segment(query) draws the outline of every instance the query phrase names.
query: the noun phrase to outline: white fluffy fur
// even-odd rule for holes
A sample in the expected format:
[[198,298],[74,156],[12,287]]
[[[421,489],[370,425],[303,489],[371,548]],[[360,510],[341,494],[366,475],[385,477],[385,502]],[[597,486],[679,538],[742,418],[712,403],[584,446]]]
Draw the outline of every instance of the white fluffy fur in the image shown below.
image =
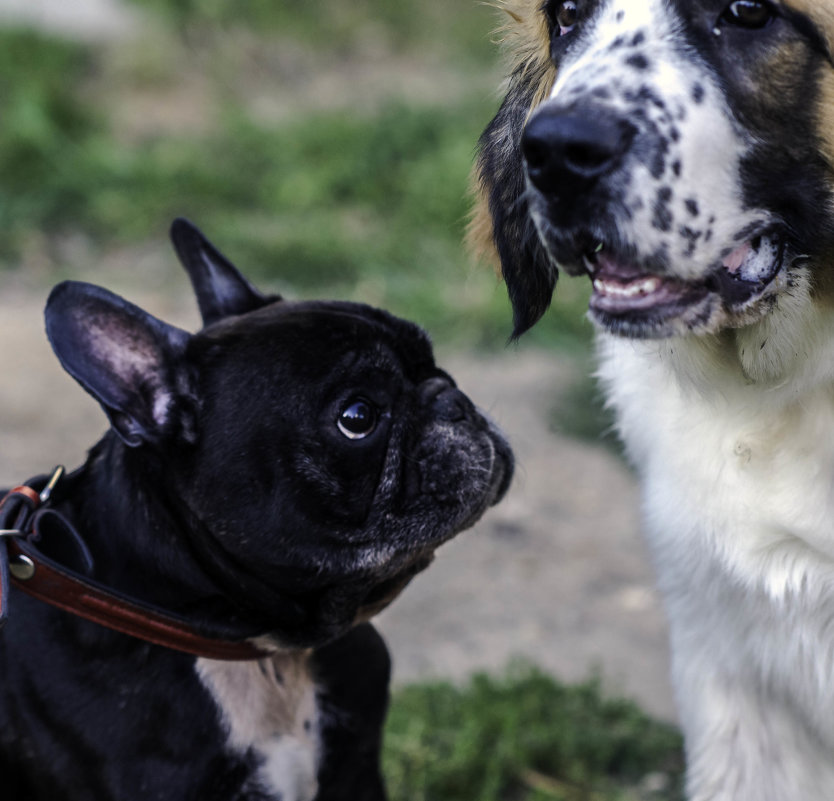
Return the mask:
[[[638,342],[601,333],[599,338],[600,374],[631,460],[641,474],[646,528],[670,622],[674,681],[688,756],[688,790],[691,801],[834,801],[834,310],[829,292],[812,287],[813,277],[831,270],[830,264],[785,267],[768,287],[767,297],[730,316],[715,310],[696,335]],[[732,116],[718,78],[679,43],[682,24],[673,5],[663,0],[607,0],[586,19],[580,46],[568,49],[547,101],[559,108],[581,107],[594,93],[625,118],[649,120],[666,142],[675,141],[676,177],[653,175],[638,151],[625,155],[620,169],[631,181],[611,185],[619,205],[619,234],[642,259],[662,247],[669,256],[671,276],[702,280],[755,230],[767,230],[770,212],[744,204],[740,164],[753,153],[753,136]],[[674,190],[669,209],[674,223],[661,230],[651,218],[652,199],[664,182]],[[623,41],[647,59],[643,69],[624,68]],[[549,206],[534,203],[533,218],[546,243]],[[705,217],[711,220],[688,249],[680,225],[702,226]],[[644,86],[664,102],[634,101]],[[687,199],[696,201],[701,214],[687,218]]]
[[754,326],[713,336],[648,343],[600,337],[601,376],[618,416],[620,432],[641,475],[647,529],[671,626],[674,681],[687,744],[691,801],[830,801],[834,796],[834,325],[832,311],[812,300],[802,279],[790,296],[783,296],[777,311]]

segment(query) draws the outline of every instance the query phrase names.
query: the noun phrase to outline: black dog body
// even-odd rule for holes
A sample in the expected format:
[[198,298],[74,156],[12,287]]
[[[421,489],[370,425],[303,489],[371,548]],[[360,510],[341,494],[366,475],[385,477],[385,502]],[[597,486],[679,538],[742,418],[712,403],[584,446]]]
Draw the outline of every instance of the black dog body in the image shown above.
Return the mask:
[[258,660],[233,662],[190,656],[104,628],[12,591],[10,620],[0,636],[0,770],[3,801],[169,799],[173,801],[299,801],[384,799],[378,761],[390,666],[385,644],[367,621],[428,564],[436,547],[470,524],[504,493],[512,471],[512,456],[502,438],[435,364],[428,341],[417,327],[366,306],[333,302],[289,302],[260,295],[187,222],[173,227],[174,241],[196,289],[206,328],[190,336],[97,287],[68,283],[55,288],[47,307],[47,333],[63,366],[101,403],[113,425],[82,467],[59,482],[48,506],[80,532],[94,559],[93,580],[190,620],[207,634],[252,641],[272,653]]

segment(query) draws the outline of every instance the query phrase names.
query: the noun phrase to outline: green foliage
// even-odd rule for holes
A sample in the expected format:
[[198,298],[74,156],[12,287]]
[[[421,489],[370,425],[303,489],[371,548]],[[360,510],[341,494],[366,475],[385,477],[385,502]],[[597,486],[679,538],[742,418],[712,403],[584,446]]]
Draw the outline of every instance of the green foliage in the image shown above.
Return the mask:
[[492,17],[490,9],[475,2],[449,2],[445,0],[422,0],[418,2],[383,0],[291,0],[148,0],[132,0],[137,4],[165,16],[184,32],[236,26],[304,42],[316,48],[328,47],[349,50],[372,41],[374,47],[401,48],[416,51],[427,46],[444,51],[447,57],[460,61],[492,62],[495,56],[489,33]]
[[[335,296],[382,305],[427,327],[438,342],[480,347],[503,347],[512,326],[505,290],[488,268],[474,268],[461,243],[470,206],[466,187],[478,136],[497,106],[495,95],[471,88],[471,65],[480,58],[497,61],[488,34],[494,18],[476,3],[359,1],[350,4],[329,0],[136,0],[184,35],[159,35],[123,57],[115,90],[111,49],[71,44],[24,31],[0,30],[0,268],[12,268],[28,260],[56,271],[71,269],[61,242],[81,239],[86,259],[161,238],[173,216],[190,216],[246,271],[290,296]],[[461,78],[457,92],[438,85],[438,98],[416,105],[394,97],[328,111],[301,108],[273,118],[258,113],[229,71],[254,70],[260,85],[280,84],[270,53],[280,51],[282,41],[304,42],[324,55],[327,70],[339,70],[340,47],[349,63],[361,58],[368,41],[380,44],[379,68],[409,52],[406,74],[426,63],[438,74]],[[145,104],[149,94],[169,92],[181,80],[200,83],[201,92],[178,89],[209,123],[194,130],[143,127],[140,134],[119,128],[112,106],[132,110],[132,92]],[[586,282],[564,280],[552,311],[527,339],[581,351],[590,330],[583,318],[587,300]],[[254,47],[252,61],[237,52]]]
[[604,697],[597,681],[567,687],[533,668],[516,669],[500,680],[477,674],[464,689],[445,683],[416,684],[395,693],[386,732],[384,766],[392,801],[592,801],[682,800],[682,739],[671,726],[651,720],[632,703]]
[[85,160],[84,148],[95,129],[95,115],[91,109],[78,101],[75,86],[82,81],[91,65],[90,58],[83,48],[63,42],[55,41],[28,31],[0,31],[0,193],[0,255],[9,254],[30,228],[59,226],[72,217],[72,210],[83,200],[83,184],[78,181],[77,162]]

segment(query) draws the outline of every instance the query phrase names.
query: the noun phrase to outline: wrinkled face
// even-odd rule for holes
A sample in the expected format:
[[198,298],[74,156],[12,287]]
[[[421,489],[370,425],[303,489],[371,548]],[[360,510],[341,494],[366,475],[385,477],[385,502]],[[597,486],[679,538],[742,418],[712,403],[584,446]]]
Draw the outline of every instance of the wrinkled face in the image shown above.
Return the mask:
[[339,630],[360,615],[369,615],[393,596],[415,572],[425,567],[437,546],[471,524],[505,493],[512,471],[512,454],[501,436],[435,363],[428,341],[416,326],[363,306],[344,303],[293,303],[284,301],[204,329],[192,342],[190,356],[197,370],[202,409],[197,446],[175,473],[187,477],[180,492],[233,567],[228,578],[257,600],[258,587],[266,586],[293,597],[306,613],[301,636],[313,642],[329,629]]
[[[832,246],[832,112],[828,103],[834,81],[824,26],[834,14],[825,1],[805,6],[755,0],[548,0],[544,5],[525,2],[528,56],[515,70],[507,100],[482,140],[481,179],[494,221],[494,235],[516,311],[517,331],[530,326],[546,307],[559,265],[572,274],[587,274],[594,284],[590,310],[595,322],[612,332],[639,337],[711,332],[746,325],[766,315],[797,282],[814,281],[810,265]],[[517,204],[528,225],[516,219],[498,182],[515,187]]]

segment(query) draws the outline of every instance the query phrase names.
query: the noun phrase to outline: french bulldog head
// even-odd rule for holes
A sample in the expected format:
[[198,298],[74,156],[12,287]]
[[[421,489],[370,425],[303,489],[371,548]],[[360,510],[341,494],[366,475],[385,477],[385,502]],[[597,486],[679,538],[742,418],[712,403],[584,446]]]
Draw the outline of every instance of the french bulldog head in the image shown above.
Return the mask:
[[193,335],[165,323],[110,292],[88,284],[66,282],[53,289],[46,310],[47,334],[62,365],[102,406],[132,465],[153,465],[154,478],[174,500],[185,538],[202,566],[230,600],[262,623],[260,630],[284,644],[316,645],[384,607],[431,559],[436,547],[472,524],[505,493],[513,471],[512,453],[501,435],[435,363],[429,341],[419,327],[366,305],[333,301],[289,301],[259,293],[189,222],[177,219],[172,228],[172,240],[194,286],[205,327]]

